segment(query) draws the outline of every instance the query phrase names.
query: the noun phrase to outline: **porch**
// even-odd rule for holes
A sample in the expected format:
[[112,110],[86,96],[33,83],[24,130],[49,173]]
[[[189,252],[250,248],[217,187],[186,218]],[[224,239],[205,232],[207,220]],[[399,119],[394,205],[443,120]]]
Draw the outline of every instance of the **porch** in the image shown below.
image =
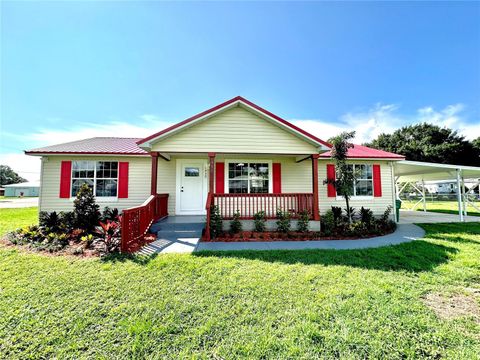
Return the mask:
[[[158,220],[169,215],[203,215],[204,224],[209,224],[213,207],[218,209],[223,220],[231,220],[237,211],[241,220],[252,220],[255,213],[264,212],[268,220],[274,220],[278,209],[289,212],[293,220],[298,219],[299,215],[306,211],[310,214],[311,222],[316,222],[319,229],[319,177],[318,164],[319,154],[302,155],[254,154],[234,155],[211,153],[201,153],[187,154],[151,152],[151,175],[150,182],[151,196],[144,204],[124,211],[124,237],[127,244],[123,249],[127,251],[149,231],[150,226]],[[209,227],[205,226],[205,238],[210,239]],[[311,190],[311,192],[287,192],[284,190]],[[233,165],[243,168],[237,172],[232,169]],[[298,175],[307,180],[298,182]],[[168,193],[158,192],[167,189]],[[231,158],[239,159],[234,163]],[[236,172],[232,178],[231,172]]]

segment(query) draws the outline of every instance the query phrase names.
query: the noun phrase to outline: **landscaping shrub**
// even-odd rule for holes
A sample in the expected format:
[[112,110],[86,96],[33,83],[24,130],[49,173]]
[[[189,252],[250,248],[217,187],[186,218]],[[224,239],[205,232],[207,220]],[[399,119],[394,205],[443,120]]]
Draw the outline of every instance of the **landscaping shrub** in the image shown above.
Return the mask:
[[291,216],[290,212],[286,211],[284,211],[281,209],[277,209],[276,216],[278,220],[276,222],[277,227],[277,231],[285,233],[289,232],[291,227],[291,221],[290,223]]
[[[119,252],[120,248],[121,241],[120,228],[121,230],[120,222],[107,220],[108,221],[104,223],[100,221],[100,226],[97,227],[95,232],[98,236],[93,240],[93,244],[96,249],[99,250],[102,255],[107,255],[112,253]],[[88,237],[84,240],[87,242],[90,240]]]
[[66,232],[70,232],[75,229],[76,225],[76,220],[75,215],[73,211],[67,211],[65,212],[61,212],[59,213],[60,225],[60,229],[66,231]]
[[230,231],[232,234],[236,234],[242,231],[242,224],[240,220],[240,213],[238,210],[233,214],[233,218],[231,222],[230,223]]
[[331,235],[334,232],[336,225],[334,214],[332,210],[328,210],[321,218],[321,228],[324,234],[327,236]]
[[109,220],[112,221],[117,221],[120,214],[119,215],[119,210],[116,208],[109,208],[108,206],[106,207],[105,207],[102,213],[101,220],[103,222],[105,222]]
[[360,210],[360,221],[365,224],[370,225],[374,219],[372,210],[365,208],[362,206]]
[[89,233],[93,232],[98,224],[100,219],[100,213],[98,204],[96,204],[94,196],[92,191],[88,185],[83,184],[80,188],[74,201],[74,210],[76,221],[76,227],[84,230]]
[[253,217],[254,219],[254,228],[256,232],[264,232],[266,228],[266,222],[267,220],[265,211],[260,211],[256,213],[255,213]]
[[60,217],[57,213],[56,211],[51,212],[42,211],[39,215],[39,224],[40,226],[48,229],[51,231],[59,231],[61,223],[60,222]]
[[342,208],[340,207],[332,206],[331,209],[333,216],[334,223],[334,227],[336,227],[341,223],[342,219]]
[[297,224],[297,231],[302,232],[308,232],[309,230],[309,223],[311,215],[309,211],[308,210],[304,210],[299,213],[299,216]]
[[223,220],[220,214],[219,206],[215,205],[214,204],[211,208],[210,222],[209,227],[210,225],[210,234],[212,239],[213,239],[219,236],[222,232],[222,222]]

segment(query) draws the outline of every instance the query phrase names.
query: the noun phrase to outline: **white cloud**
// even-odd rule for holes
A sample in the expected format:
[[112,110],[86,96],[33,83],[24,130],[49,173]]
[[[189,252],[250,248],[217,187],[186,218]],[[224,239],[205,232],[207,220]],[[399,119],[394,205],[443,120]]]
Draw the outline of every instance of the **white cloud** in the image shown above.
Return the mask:
[[139,121],[126,122],[122,121],[112,121],[104,124],[86,123],[81,123],[70,128],[66,129],[41,129],[33,133],[17,136],[23,138],[24,143],[28,143],[30,148],[33,147],[44,146],[78,140],[93,137],[136,137],[141,138],[149,135],[171,125],[169,122],[161,121],[153,115],[142,115]]
[[462,115],[464,108],[464,104],[452,104],[440,110],[436,110],[432,107],[425,107],[418,109],[414,115],[407,115],[399,113],[400,106],[393,104],[377,104],[367,111],[354,112],[350,112],[341,116],[337,122],[321,120],[291,120],[294,124],[302,128],[323,139],[327,139],[344,131],[356,131],[355,143],[362,143],[367,142],[375,138],[381,133],[391,133],[400,127],[421,122],[428,122],[443,127],[448,127],[458,131],[462,135],[469,139],[477,138],[480,134],[480,124],[471,124],[467,123]]

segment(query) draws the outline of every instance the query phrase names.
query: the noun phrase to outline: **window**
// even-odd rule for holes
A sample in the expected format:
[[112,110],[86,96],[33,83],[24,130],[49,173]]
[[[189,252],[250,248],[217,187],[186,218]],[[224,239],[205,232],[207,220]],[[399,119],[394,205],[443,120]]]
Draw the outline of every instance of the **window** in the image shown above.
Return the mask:
[[244,163],[238,162],[236,163],[229,163],[228,170],[228,193],[269,193],[269,163]]
[[92,190],[96,197],[117,197],[118,173],[118,162],[104,161],[72,161],[72,177],[71,196],[74,197],[77,193],[83,184],[87,184]]
[[199,175],[199,168],[197,167],[186,167],[185,170],[185,177],[198,177]]
[[360,164],[352,164],[348,166],[350,170],[356,173],[356,182],[353,189],[353,196],[373,196],[373,176],[372,165]]

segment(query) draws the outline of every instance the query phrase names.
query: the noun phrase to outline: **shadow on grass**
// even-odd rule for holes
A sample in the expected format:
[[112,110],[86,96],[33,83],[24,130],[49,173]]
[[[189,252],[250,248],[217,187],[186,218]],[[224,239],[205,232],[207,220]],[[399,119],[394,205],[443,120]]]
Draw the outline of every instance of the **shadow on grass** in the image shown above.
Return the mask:
[[209,257],[247,259],[290,264],[303,264],[308,265],[319,264],[328,266],[333,265],[340,265],[366,269],[373,269],[385,271],[408,271],[417,272],[430,271],[439,265],[448,261],[450,257],[458,251],[456,248],[435,244],[426,241],[418,240],[413,242],[392,246],[369,249],[347,250],[279,250],[257,251],[252,250],[246,251],[205,251],[192,254],[198,257]]
[[151,254],[153,255],[148,255],[124,254],[120,254],[116,253],[118,254],[112,254],[102,257],[101,260],[102,262],[117,263],[125,262],[130,261],[139,265],[145,265],[156,258],[159,255],[156,253]]

